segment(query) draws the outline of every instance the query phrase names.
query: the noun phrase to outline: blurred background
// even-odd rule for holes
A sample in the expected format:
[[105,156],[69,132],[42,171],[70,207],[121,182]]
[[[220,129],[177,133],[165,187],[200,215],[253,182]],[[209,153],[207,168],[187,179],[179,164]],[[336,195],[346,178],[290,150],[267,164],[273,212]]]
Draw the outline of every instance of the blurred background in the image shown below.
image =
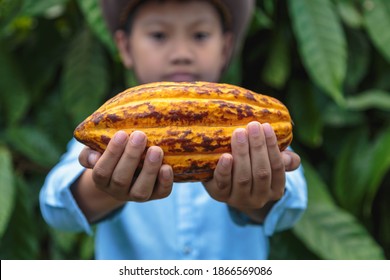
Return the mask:
[[[236,58],[224,78],[225,82],[237,84],[260,93],[274,96],[287,105],[294,121],[294,138],[292,146],[301,156],[308,184],[309,205],[305,214],[293,229],[276,234],[271,240],[271,259],[390,259],[390,3],[386,0],[258,0],[254,18],[240,54]],[[48,227],[42,219],[39,207],[39,191],[47,174],[60,158],[77,124],[101,105],[104,100],[135,84],[132,73],[124,70],[102,19],[97,0],[0,0],[0,259],[93,259],[93,237],[80,233],[59,232]]]

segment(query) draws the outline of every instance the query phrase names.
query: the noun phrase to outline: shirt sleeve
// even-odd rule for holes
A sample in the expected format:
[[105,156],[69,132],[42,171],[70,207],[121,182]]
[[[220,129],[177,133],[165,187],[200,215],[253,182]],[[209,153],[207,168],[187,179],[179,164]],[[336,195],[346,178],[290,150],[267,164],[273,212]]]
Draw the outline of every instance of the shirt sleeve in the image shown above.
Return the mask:
[[286,182],[285,193],[281,199],[272,207],[265,220],[263,225],[265,234],[269,236],[273,235],[276,232],[291,228],[300,218],[307,207],[307,187],[303,172],[302,165],[297,170],[286,173]]
[[49,173],[46,178],[43,186],[40,192],[40,206],[42,215],[45,221],[51,226],[60,230],[75,231],[84,231],[89,234],[92,234],[92,229],[86,218],[77,204],[70,190],[70,186],[75,182],[85,169],[80,164],[78,160],[79,154],[84,146],[76,141],[74,138],[68,143],[68,151],[62,157],[60,161]]

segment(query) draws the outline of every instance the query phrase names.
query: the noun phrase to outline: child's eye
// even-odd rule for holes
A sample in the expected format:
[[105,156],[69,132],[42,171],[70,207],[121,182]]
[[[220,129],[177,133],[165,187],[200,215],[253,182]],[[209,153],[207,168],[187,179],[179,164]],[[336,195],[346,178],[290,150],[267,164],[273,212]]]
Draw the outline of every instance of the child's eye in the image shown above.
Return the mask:
[[150,33],[150,37],[151,37],[156,40],[158,41],[162,41],[166,39],[167,37],[167,36],[164,32],[156,31],[157,32],[152,32]]
[[203,41],[207,39],[210,35],[209,33],[205,32],[195,32],[194,35],[193,34],[195,40],[199,41]]

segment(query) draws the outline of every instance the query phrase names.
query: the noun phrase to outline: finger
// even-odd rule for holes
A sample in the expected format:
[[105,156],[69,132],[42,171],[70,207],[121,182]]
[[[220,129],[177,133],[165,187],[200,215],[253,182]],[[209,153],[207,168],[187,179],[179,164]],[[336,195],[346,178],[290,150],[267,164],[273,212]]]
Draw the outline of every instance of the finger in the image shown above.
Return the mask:
[[96,164],[93,169],[92,177],[94,181],[97,186],[103,188],[108,186],[111,179],[111,176],[125,148],[126,143],[128,139],[128,135],[123,131],[118,131],[110,141],[106,149]]
[[154,199],[159,199],[164,198],[169,196],[172,190],[173,182],[173,171],[171,166],[167,165],[162,165],[159,172],[157,180],[157,183],[150,198],[151,200]]
[[268,197],[271,190],[270,186],[271,184],[271,168],[268,151],[267,142],[265,132],[262,125],[258,122],[252,122],[248,124],[247,128],[249,136],[250,147],[250,151],[252,170],[253,184],[253,188],[252,192],[254,200],[261,204]]
[[99,159],[101,155],[102,154],[88,147],[84,147],[80,153],[79,156],[79,161],[82,166],[89,169],[92,169],[95,165]]
[[249,196],[251,192],[252,182],[251,161],[249,151],[249,147],[248,136],[246,130],[242,128],[234,130],[232,137],[232,155],[234,160],[233,169],[233,185],[231,193],[232,202],[233,206],[234,204],[244,200]]
[[130,190],[129,195],[130,200],[135,201],[141,202],[149,200],[152,194],[162,163],[163,156],[163,152],[161,148],[156,146],[153,146],[148,149],[141,172],[136,180]]
[[233,165],[233,159],[232,155],[228,154],[223,154],[220,158],[215,169],[212,180],[204,183],[204,185],[210,196],[214,198],[215,200],[223,202],[227,202],[229,199],[231,191],[232,181],[231,182],[232,177],[231,173]]
[[271,168],[271,177],[272,175],[271,181],[272,195],[271,199],[276,200],[280,199],[283,195],[285,186],[285,168],[283,160],[278,145],[276,136],[270,124],[264,122],[263,128],[266,139],[268,150],[268,155]]
[[112,174],[109,186],[112,193],[119,197],[126,197],[127,199],[133,177],[145,150],[146,144],[146,136],[143,132],[139,131],[134,131],[130,136],[128,140],[125,148]]
[[300,156],[292,151],[286,150],[282,152],[283,160],[285,166],[285,170],[288,171],[292,171],[297,169],[300,165],[301,161]]

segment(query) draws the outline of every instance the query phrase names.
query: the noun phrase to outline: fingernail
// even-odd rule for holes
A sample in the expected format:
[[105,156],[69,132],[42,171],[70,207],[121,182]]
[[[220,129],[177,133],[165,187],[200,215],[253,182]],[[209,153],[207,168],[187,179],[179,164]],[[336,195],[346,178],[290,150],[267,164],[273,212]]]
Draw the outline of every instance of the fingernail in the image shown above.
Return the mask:
[[136,131],[132,133],[130,137],[131,142],[136,145],[140,145],[144,143],[145,137],[145,136],[142,132],[138,131]]
[[238,143],[246,143],[247,141],[247,137],[245,129],[237,129],[236,134],[236,138]]
[[268,123],[264,123],[262,124],[264,132],[266,137],[272,137],[273,133],[273,130],[270,124]]
[[249,135],[254,136],[259,136],[260,134],[260,124],[257,122],[252,122],[248,124],[248,129]]
[[113,140],[118,144],[122,144],[126,141],[127,137],[127,134],[123,131],[118,131],[114,136]]
[[284,165],[285,167],[289,167],[290,166],[292,161],[292,157],[288,154],[283,153],[283,157]]
[[88,156],[87,161],[88,159],[88,163],[92,168],[95,165],[98,159],[98,155],[94,152],[91,152]]
[[165,168],[167,169],[163,169],[162,172],[162,179],[167,180],[171,179],[172,175],[173,177],[172,169],[171,169]]
[[231,164],[231,157],[227,156],[222,156],[221,159],[221,163],[222,167],[229,168]]
[[152,162],[156,162],[160,161],[162,154],[160,150],[154,149],[149,149],[149,154],[148,156],[150,161]]

